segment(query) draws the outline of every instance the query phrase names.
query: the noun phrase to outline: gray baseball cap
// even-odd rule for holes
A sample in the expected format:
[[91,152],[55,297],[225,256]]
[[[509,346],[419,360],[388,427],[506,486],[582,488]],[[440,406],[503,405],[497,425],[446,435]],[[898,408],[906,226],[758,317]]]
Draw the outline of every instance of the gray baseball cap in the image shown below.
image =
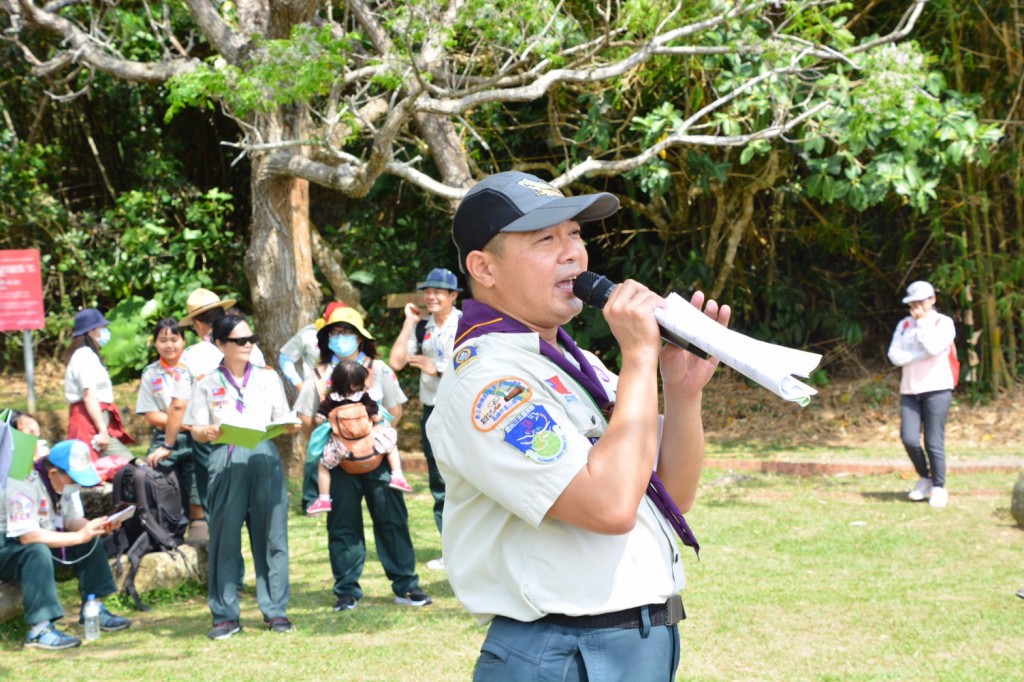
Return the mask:
[[604,219],[614,214],[619,208],[619,199],[610,193],[601,193],[568,197],[555,187],[533,175],[516,171],[508,171],[489,176],[470,189],[461,202],[453,218],[452,237],[458,251],[461,271],[465,272],[465,259],[470,252],[481,249],[499,232],[530,232],[557,225],[568,220],[584,222]]

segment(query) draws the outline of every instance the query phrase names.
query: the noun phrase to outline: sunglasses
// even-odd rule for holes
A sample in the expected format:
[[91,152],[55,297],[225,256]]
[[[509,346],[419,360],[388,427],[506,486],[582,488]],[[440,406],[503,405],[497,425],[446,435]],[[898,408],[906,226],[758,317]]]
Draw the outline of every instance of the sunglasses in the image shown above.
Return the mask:
[[258,343],[258,338],[255,334],[247,337],[229,338],[225,339],[226,342],[230,342],[235,344],[241,347],[250,344],[250,343],[254,345]]

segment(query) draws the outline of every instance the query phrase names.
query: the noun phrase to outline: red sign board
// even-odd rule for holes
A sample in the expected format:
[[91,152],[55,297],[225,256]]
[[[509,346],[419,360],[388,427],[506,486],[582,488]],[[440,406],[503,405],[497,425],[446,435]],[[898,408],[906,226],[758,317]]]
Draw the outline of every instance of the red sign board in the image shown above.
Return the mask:
[[0,331],[16,331],[34,329],[43,329],[45,325],[45,313],[43,305],[40,254],[38,250],[0,250]]

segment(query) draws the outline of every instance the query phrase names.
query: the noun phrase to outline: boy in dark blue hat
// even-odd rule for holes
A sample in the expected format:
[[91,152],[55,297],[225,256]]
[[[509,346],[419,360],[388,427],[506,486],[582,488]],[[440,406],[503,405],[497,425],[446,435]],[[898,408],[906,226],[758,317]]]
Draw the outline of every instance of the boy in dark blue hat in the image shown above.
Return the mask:
[[[79,590],[83,605],[89,593],[101,597],[115,592],[116,588],[106,554],[98,538],[115,529],[105,516],[90,520],[85,518],[78,490],[100,484],[99,476],[91,463],[88,445],[79,440],[66,440],[54,446],[49,454],[25,480],[10,479],[0,493],[0,502],[5,512],[0,518],[0,579],[17,582],[21,585],[25,617],[29,630],[26,645],[53,651],[80,646],[81,640],[58,629],[53,623],[65,615],[57,594],[53,561],[75,566],[78,576]],[[104,631],[122,630],[130,627],[130,621],[111,613],[101,604],[100,625]],[[46,482],[56,494],[51,497]]]
[[[421,372],[419,396],[424,408],[421,423],[422,445],[428,466],[429,486],[434,502],[434,516],[437,529],[441,532],[445,493],[445,484],[436,464],[435,458],[424,429],[435,404],[437,388],[444,372],[451,366],[455,334],[462,312],[454,307],[460,291],[456,275],[448,269],[433,268],[418,288],[423,294],[427,315],[417,306],[411,303],[405,306],[405,318],[402,329],[391,350],[389,365],[397,372],[410,364]],[[427,562],[428,569],[444,570],[443,557]]]

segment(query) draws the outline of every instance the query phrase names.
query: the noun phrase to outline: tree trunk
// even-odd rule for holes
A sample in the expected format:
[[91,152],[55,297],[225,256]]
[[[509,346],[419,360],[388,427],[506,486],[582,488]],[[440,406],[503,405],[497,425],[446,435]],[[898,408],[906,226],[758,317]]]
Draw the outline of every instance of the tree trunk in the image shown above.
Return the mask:
[[[270,363],[276,367],[278,351],[299,328],[313,321],[320,306],[320,291],[313,272],[310,239],[308,182],[297,178],[266,175],[263,155],[254,155],[252,159],[252,221],[250,242],[245,261],[255,316],[262,347]],[[279,110],[255,120],[265,140],[273,142],[304,137],[305,121],[303,115],[294,111]],[[293,438],[279,440],[283,462],[289,476],[301,472],[305,449]]]

